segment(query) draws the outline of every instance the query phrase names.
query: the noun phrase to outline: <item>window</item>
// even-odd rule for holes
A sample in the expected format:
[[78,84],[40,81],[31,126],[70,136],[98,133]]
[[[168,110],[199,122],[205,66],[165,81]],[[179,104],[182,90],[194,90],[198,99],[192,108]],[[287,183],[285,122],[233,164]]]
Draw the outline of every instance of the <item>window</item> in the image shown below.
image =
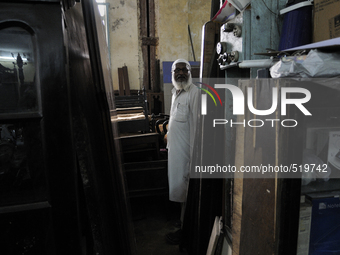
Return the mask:
[[0,29],[0,118],[5,113],[17,113],[38,112],[38,106],[37,89],[35,79],[36,72],[35,67],[35,58],[33,48],[33,42],[31,33],[21,27],[14,26]]
[[14,23],[9,22],[1,24],[0,33],[0,202],[0,206],[47,201],[47,189],[42,158],[43,158],[42,140],[41,136],[42,132],[40,120],[41,117],[39,104],[40,100],[36,71],[35,41],[33,31],[24,24]]
[[97,1],[100,16],[105,29],[105,33],[108,46],[110,45],[109,42],[110,42],[109,37],[109,31],[108,27],[109,23],[109,3],[106,3],[105,0],[96,0],[96,3]]

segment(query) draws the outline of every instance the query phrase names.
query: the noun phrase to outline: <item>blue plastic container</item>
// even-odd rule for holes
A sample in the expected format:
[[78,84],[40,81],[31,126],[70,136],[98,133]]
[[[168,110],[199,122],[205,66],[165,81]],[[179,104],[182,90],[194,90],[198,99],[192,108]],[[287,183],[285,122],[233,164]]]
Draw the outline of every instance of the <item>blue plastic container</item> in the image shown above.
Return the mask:
[[284,18],[283,25],[281,33],[279,48],[280,51],[291,48],[311,43],[312,41],[312,12],[313,6],[311,5],[300,7],[302,3],[290,7],[293,8],[296,6],[298,8],[284,14]]

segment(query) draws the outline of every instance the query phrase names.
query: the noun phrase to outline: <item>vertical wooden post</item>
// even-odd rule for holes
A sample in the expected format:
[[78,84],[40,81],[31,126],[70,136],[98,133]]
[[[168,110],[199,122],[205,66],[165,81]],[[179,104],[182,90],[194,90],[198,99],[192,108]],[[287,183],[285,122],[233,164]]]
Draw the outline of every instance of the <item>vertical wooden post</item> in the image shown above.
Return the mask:
[[125,95],[130,95],[130,87],[128,74],[128,70],[127,66],[123,66],[122,70],[123,70],[124,83]]
[[118,68],[118,72],[119,86],[119,95],[122,96],[124,95],[124,81],[123,68]]
[[[140,15],[140,36],[143,40],[144,37],[148,37],[148,0],[141,0],[139,1]],[[143,68],[143,87],[147,89],[149,89],[149,71],[150,67],[149,64],[149,60],[148,45],[142,43],[142,48]]]
[[[276,173],[266,173],[256,177],[251,177],[247,172],[240,176],[235,176],[234,197],[233,232],[233,255],[260,254],[278,254],[277,248],[277,223],[279,219],[277,212],[280,208],[279,196],[280,192]],[[279,142],[279,130],[277,127],[265,126],[259,128],[247,126],[241,126],[237,128],[237,136],[236,167],[239,169],[244,166],[252,166],[269,165],[274,166],[279,164],[277,143]],[[258,84],[253,80],[241,82],[245,85],[240,87],[245,91],[248,87],[252,87],[254,92],[255,97],[254,101],[258,108],[266,110],[271,102],[268,97],[271,93],[273,84],[264,82]],[[254,115],[247,110],[244,119],[255,119]],[[268,118],[275,118],[276,112],[267,117]],[[255,116],[259,119],[263,116]]]
[[[157,77],[156,70],[156,45],[151,44],[150,46],[149,44],[149,48],[150,56],[149,54],[150,60],[149,58],[150,64],[149,62],[150,68],[150,90],[154,92],[158,92],[158,90],[156,82],[156,75]],[[149,37],[151,38],[155,38],[156,33],[155,24],[155,4],[154,0],[148,0],[149,2],[149,8],[148,12],[149,16]]]

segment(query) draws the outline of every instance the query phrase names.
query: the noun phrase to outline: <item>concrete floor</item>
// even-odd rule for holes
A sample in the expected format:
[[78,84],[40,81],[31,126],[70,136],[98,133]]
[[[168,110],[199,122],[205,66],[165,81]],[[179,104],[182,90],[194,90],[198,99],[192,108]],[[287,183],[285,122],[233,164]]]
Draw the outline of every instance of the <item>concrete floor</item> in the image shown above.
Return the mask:
[[178,245],[171,245],[166,242],[166,234],[176,231],[175,223],[179,218],[180,209],[179,204],[167,201],[169,200],[164,197],[159,197],[153,198],[135,198],[131,199],[131,204],[137,249],[137,255],[188,255],[185,251],[180,251]]

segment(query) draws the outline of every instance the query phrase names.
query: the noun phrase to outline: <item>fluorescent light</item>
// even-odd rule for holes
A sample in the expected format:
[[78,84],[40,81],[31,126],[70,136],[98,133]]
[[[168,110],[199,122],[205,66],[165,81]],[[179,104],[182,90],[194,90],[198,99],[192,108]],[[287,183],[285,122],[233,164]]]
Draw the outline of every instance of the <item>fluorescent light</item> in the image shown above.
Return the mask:
[[105,15],[106,7],[107,6],[98,6],[99,12],[100,12],[100,16],[103,17]]

